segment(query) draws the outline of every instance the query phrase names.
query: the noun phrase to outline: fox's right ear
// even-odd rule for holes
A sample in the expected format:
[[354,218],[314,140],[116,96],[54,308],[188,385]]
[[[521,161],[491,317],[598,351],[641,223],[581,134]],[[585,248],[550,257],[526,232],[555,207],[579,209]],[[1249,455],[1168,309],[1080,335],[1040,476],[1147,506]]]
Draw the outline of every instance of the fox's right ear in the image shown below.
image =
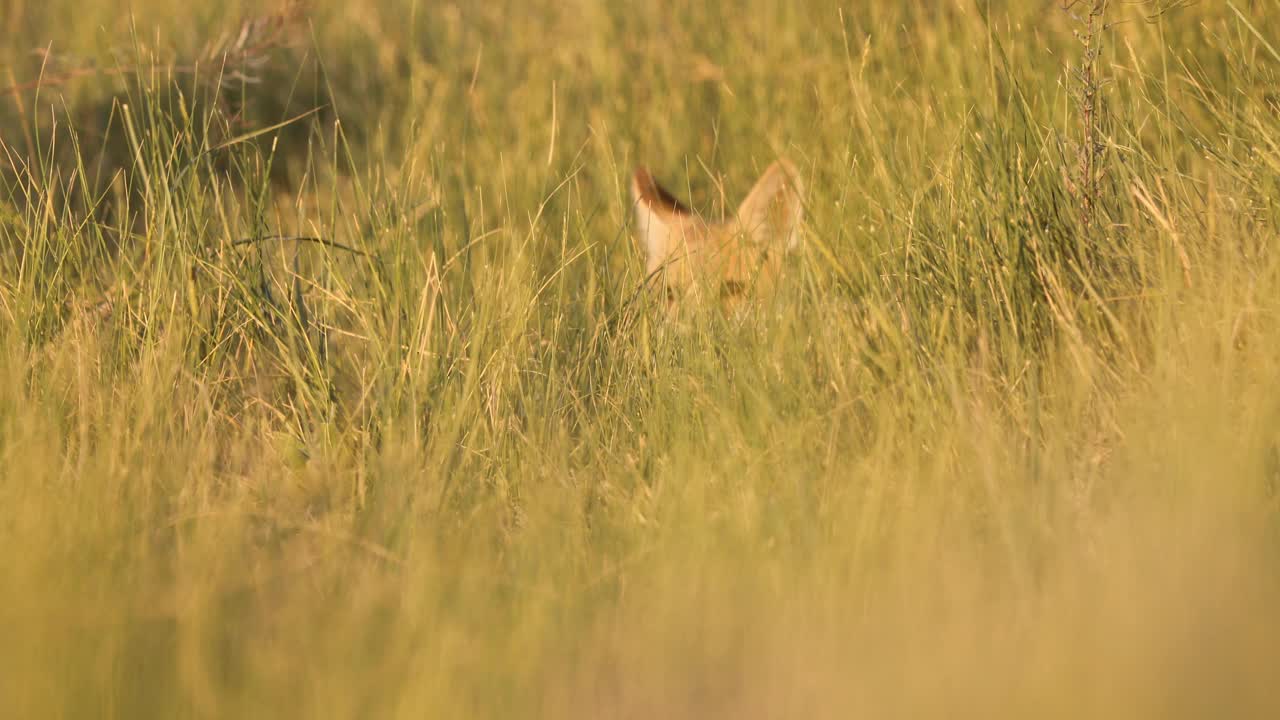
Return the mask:
[[664,258],[671,241],[671,233],[674,222],[690,212],[673,195],[659,185],[645,167],[639,167],[632,176],[631,192],[636,214],[637,236],[644,248],[651,263],[656,258]]
[[795,249],[799,242],[804,199],[804,186],[796,169],[787,159],[779,159],[766,170],[738,209],[738,219],[750,235],[758,242],[780,241],[787,250]]

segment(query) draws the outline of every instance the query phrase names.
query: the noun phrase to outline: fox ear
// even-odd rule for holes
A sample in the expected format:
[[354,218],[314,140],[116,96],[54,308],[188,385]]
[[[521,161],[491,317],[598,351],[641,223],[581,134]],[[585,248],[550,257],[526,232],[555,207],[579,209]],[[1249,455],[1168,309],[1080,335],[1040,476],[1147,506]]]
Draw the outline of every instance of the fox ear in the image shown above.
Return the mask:
[[803,212],[804,190],[803,184],[794,166],[788,160],[780,159],[768,167],[738,209],[737,215],[740,225],[754,241],[762,243],[781,242],[788,251],[799,244],[799,227]]
[[659,185],[646,168],[640,167],[634,173],[631,185],[631,191],[636,213],[637,235],[646,252],[651,265],[665,257],[671,242],[671,234],[673,226],[680,217],[688,215],[690,211],[670,193]]

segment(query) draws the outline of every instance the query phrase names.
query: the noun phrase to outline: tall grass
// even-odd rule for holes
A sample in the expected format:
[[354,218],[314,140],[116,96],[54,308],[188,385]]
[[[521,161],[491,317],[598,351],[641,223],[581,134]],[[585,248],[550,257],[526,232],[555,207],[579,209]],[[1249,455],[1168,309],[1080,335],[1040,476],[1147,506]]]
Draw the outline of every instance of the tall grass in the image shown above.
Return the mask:
[[[1280,125],[1277,2],[1112,4],[1099,16],[1042,2],[696,2],[318,3],[252,67],[233,67],[223,42],[263,7],[52,1],[6,4],[0,63],[16,87],[44,74],[49,82],[5,93],[0,151],[0,704],[6,717],[1271,717],[1280,711],[1280,423]],[[809,189],[804,250],[789,261],[782,287],[737,318],[708,307],[677,327],[645,292],[625,181],[641,161],[708,213],[728,207],[777,154],[800,166]]]

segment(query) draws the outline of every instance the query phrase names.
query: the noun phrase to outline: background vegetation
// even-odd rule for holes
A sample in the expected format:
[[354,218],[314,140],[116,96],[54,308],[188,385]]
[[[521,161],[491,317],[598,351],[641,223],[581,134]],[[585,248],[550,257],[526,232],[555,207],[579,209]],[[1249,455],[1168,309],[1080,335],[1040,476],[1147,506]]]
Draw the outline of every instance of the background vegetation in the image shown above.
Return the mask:
[[[2,0],[0,14],[0,248],[0,700],[6,717],[669,717],[1276,717],[1280,712],[1280,298],[1280,1],[1057,3],[1046,0],[634,2],[599,0],[288,4]],[[808,183],[806,242],[778,291],[735,318],[706,307],[674,325],[643,291],[642,257],[630,238],[629,170],[640,161],[710,215],[731,206],[776,155],[790,156]]]

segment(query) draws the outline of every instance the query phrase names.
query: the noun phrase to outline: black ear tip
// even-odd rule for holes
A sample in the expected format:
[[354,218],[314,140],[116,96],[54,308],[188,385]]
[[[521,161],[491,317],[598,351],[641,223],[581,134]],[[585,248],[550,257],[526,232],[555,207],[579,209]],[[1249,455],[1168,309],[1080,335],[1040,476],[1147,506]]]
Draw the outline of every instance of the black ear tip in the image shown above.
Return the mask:
[[659,184],[646,167],[638,166],[633,175],[633,192],[640,201],[656,209],[672,213],[688,213],[689,211],[678,199]]
[[640,198],[651,199],[660,195],[660,189],[657,185],[656,181],[649,170],[646,166],[641,165],[636,167],[632,175],[632,188],[633,194]]

